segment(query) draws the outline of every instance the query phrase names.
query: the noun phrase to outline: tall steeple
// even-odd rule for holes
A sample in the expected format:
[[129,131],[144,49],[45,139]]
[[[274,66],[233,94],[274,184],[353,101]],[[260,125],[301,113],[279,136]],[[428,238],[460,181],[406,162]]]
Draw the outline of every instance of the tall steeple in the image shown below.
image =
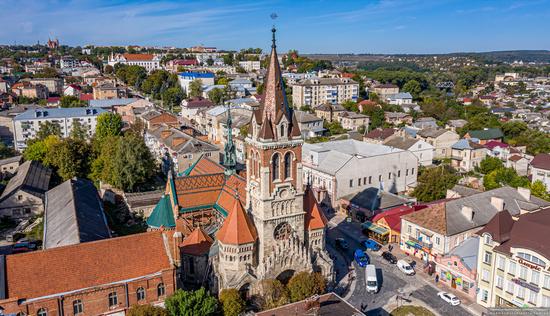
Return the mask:
[[236,149],[232,137],[232,122],[230,106],[229,104],[227,110],[227,115],[226,128],[227,138],[226,143],[224,147],[224,161],[223,165],[226,167],[225,174],[229,176],[230,175],[235,173],[236,161]]

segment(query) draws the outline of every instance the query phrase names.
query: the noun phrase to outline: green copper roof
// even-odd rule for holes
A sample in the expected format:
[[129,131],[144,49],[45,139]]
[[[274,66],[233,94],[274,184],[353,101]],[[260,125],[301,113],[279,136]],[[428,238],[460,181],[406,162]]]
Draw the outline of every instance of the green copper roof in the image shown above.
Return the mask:
[[168,195],[164,195],[157,204],[151,214],[146,221],[148,225],[153,228],[168,227],[174,227],[176,226],[173,212],[170,199]]
[[502,138],[503,136],[501,129],[497,128],[486,128],[488,129],[478,130],[472,130],[467,133],[473,138],[477,138],[481,140],[495,139]]

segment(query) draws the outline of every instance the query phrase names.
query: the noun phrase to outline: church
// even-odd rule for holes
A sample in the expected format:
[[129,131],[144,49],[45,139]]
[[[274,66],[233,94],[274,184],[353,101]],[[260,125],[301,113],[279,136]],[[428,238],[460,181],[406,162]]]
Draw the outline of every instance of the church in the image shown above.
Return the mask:
[[193,165],[177,176],[169,175],[165,193],[147,220],[150,229],[173,230],[174,257],[180,266],[180,280],[184,283],[204,286],[216,292],[226,288],[235,288],[244,293],[255,293],[260,280],[276,278],[285,283],[295,273],[305,271],[318,271],[331,282],[333,278],[333,263],[325,249],[326,219],[310,188],[304,185],[301,159],[303,140],[294,111],[288,105],[276,50],[275,29],[272,28],[272,46],[261,105],[253,114],[246,140],[246,169],[240,172],[236,170],[235,148],[231,132],[231,116],[228,108],[227,137],[223,165],[203,156]]

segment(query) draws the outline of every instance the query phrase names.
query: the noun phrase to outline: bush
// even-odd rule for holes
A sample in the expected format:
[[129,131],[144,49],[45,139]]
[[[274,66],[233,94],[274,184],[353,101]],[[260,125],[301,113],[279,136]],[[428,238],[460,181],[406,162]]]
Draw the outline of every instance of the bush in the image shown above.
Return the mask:
[[218,303],[217,299],[213,297],[203,288],[193,291],[177,290],[173,295],[168,297],[165,301],[165,305],[168,312],[171,316],[191,316],[200,315],[204,316],[215,315],[218,311]]
[[163,308],[155,306],[149,305],[133,305],[128,312],[127,316],[168,316],[168,315],[167,311]]
[[288,290],[279,280],[273,279],[265,279],[267,280],[262,280],[260,284],[262,296],[260,306],[261,304],[262,309],[269,309],[281,306],[290,303],[290,296]]
[[239,292],[235,289],[223,289],[220,294],[220,302],[222,303],[223,313],[226,316],[236,316],[245,311],[245,301],[241,297]]
[[300,272],[292,277],[289,282],[287,286],[290,294],[291,301],[294,302],[303,300],[316,294],[323,294],[326,289],[326,281],[321,274],[317,273]]

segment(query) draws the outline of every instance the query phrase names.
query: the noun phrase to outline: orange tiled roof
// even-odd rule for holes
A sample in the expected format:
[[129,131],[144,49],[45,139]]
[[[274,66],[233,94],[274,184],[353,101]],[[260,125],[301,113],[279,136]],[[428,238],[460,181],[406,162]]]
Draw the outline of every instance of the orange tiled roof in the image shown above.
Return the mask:
[[123,54],[124,58],[129,61],[149,61],[153,60],[154,56],[155,55],[149,54],[130,54],[127,53]]
[[236,199],[233,208],[217,233],[216,237],[221,243],[226,244],[240,245],[241,244],[253,243],[257,238],[257,232],[251,220],[246,213],[240,201]]
[[203,155],[197,162],[189,174],[189,176],[208,174],[224,173],[224,167],[217,163],[213,161],[207,157]]
[[193,255],[202,255],[206,253],[210,248],[213,242],[212,238],[207,234],[198,226],[190,235],[186,237],[180,245],[182,253]]
[[211,175],[205,175],[189,176],[177,178],[174,179],[175,187],[177,195],[178,205],[183,208],[197,207],[207,205],[213,205],[216,201],[219,195],[225,180],[224,178],[224,174],[213,174]]
[[437,203],[439,204],[434,204],[424,209],[402,216],[402,218],[414,223],[422,227],[441,234],[446,235],[447,231],[446,218],[446,210],[445,203]]
[[325,227],[328,222],[322,211],[321,211],[317,202],[310,187],[307,187],[305,194],[304,202],[305,220],[305,225],[308,230],[321,229]]
[[161,231],[155,231],[122,237],[113,238],[21,254],[6,256],[7,290],[9,298],[34,298],[130,279],[155,273],[173,268],[165,249]]

